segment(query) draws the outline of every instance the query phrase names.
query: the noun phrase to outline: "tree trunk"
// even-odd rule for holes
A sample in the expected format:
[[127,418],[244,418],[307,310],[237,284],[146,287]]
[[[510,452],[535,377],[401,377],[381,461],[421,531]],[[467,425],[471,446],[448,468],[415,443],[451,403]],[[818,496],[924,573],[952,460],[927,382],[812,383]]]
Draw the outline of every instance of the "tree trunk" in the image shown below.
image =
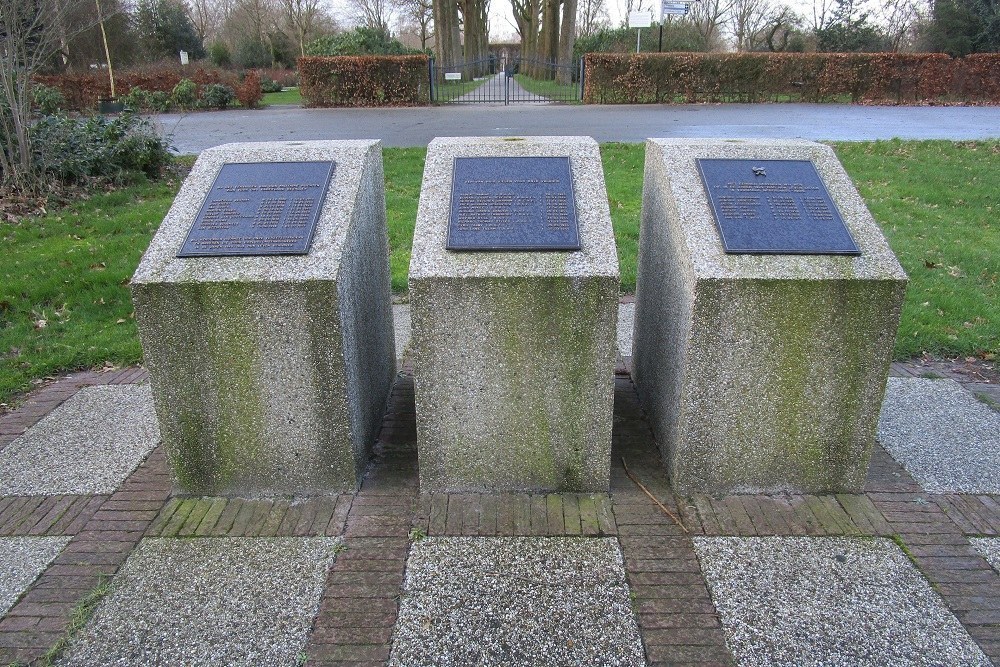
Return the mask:
[[565,85],[572,83],[573,48],[575,40],[576,28],[577,0],[564,0],[563,12],[558,51],[558,67],[556,79],[558,83]]

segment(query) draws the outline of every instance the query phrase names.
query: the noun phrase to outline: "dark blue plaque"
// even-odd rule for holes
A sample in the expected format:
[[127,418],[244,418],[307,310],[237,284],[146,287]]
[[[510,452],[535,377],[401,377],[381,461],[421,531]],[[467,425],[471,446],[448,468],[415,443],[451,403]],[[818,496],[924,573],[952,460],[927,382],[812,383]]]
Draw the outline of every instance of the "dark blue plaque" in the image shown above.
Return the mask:
[[578,227],[569,157],[455,157],[447,247],[452,250],[502,251],[509,250],[578,250],[580,246]]
[[296,255],[308,254],[325,197],[335,169],[335,162],[312,162],[236,163],[225,164],[216,178],[177,257],[222,256]]
[[698,166],[726,253],[789,254],[826,254],[861,255],[860,251],[852,238],[813,163],[807,160],[697,159]]

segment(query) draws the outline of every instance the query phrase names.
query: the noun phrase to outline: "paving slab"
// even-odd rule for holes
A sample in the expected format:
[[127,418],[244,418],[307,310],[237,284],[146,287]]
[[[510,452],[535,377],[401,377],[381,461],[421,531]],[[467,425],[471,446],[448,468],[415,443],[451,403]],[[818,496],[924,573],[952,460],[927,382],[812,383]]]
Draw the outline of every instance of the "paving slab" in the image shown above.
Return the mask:
[[113,492],[159,442],[159,436],[150,387],[146,385],[110,385],[84,388],[50,413],[0,452],[0,495],[104,494]]
[[1000,538],[970,538],[970,541],[974,547],[987,561],[994,569],[1000,572]]
[[930,493],[1000,493],[1000,414],[978,400],[958,383],[948,379],[890,378],[882,408],[878,438],[887,451]]
[[340,538],[204,538],[190,539],[148,538],[142,541],[113,582],[113,589],[75,640],[61,664],[66,666],[165,665],[299,665],[304,659],[303,651],[328,570],[335,558]]
[[0,617],[6,614],[13,606],[22,593],[27,589],[65,547],[71,537],[0,537]]
[[964,665],[989,666],[991,662],[899,548],[890,540],[879,538],[721,537],[694,539],[695,548],[726,634],[727,643],[740,667],[761,665],[818,666],[830,667]]
[[476,665],[480,667],[508,665],[645,665],[644,655],[632,609],[619,546],[613,538],[492,538],[430,537],[414,543],[410,554],[390,661],[393,666],[448,665]]

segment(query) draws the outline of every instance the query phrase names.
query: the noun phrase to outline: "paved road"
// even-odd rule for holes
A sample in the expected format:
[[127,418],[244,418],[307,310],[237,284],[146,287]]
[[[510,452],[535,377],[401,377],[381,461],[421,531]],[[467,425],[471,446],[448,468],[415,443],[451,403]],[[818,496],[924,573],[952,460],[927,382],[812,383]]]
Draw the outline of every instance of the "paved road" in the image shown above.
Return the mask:
[[601,142],[615,141],[640,142],[649,137],[797,138],[820,140],[868,140],[898,137],[913,139],[980,139],[1000,136],[1000,107],[874,107],[824,104],[698,105],[516,105],[471,104],[435,107],[363,109],[303,109],[295,107],[276,107],[255,111],[240,110],[186,114],[163,114],[157,118],[180,154],[194,153],[222,143],[246,141],[380,138],[386,146],[425,146],[436,136],[589,135]]

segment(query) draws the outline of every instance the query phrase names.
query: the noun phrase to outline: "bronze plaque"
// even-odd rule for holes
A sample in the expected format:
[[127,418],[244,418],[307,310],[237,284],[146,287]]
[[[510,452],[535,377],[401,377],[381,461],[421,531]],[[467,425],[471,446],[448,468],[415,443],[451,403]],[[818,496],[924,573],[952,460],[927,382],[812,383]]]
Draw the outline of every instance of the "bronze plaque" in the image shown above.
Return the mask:
[[308,254],[325,197],[335,169],[335,162],[312,162],[236,163],[224,165],[215,180],[177,257],[224,256],[300,255]]
[[828,254],[861,255],[860,251],[852,238],[813,163],[808,160],[697,159],[697,163],[726,253],[789,254]]

